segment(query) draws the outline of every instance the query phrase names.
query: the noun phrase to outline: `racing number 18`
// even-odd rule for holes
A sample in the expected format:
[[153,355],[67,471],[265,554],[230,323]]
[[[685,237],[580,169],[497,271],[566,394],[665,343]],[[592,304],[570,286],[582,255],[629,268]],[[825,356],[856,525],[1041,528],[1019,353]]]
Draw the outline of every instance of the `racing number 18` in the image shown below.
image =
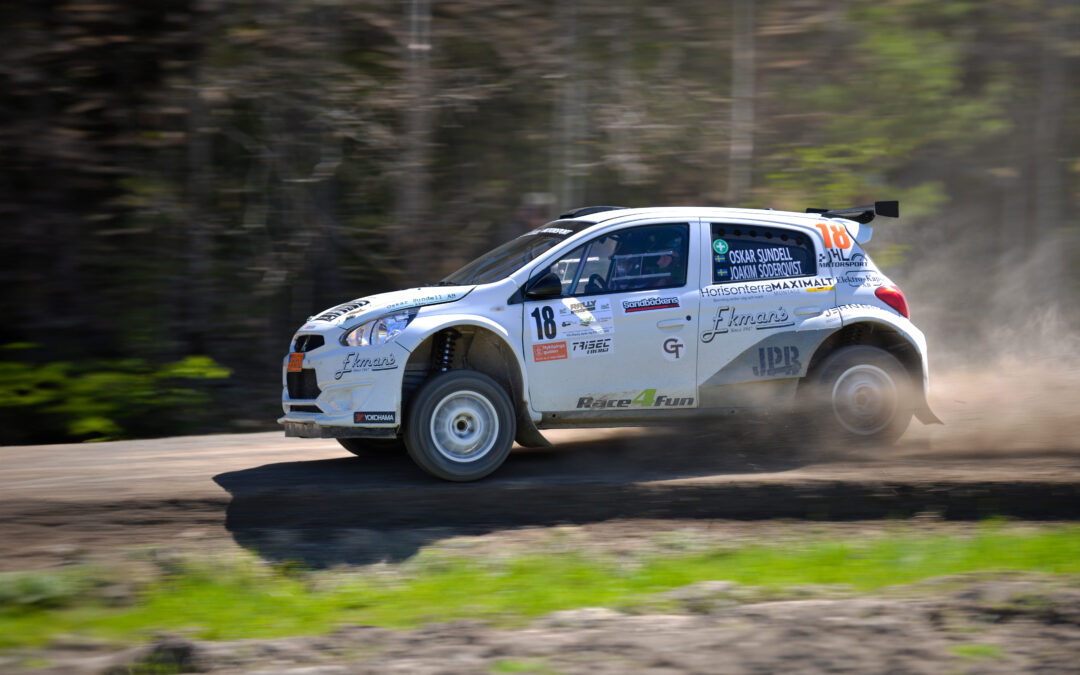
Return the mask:
[[821,231],[822,237],[826,248],[832,248],[847,249],[851,247],[852,242],[844,226],[837,224],[817,223],[815,226]]
[[556,337],[556,325],[553,308],[549,306],[545,306],[541,308],[535,308],[530,315],[536,320],[537,340],[541,340],[545,338],[552,339]]

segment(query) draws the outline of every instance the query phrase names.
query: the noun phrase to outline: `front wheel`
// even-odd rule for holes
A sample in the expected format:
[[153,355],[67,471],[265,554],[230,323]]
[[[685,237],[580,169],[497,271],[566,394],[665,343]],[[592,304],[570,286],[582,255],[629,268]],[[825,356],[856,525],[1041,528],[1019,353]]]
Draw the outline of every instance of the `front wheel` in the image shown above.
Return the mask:
[[840,436],[843,440],[860,444],[891,444],[901,436],[909,424],[913,414],[911,381],[905,369],[894,356],[877,347],[858,345],[843,348],[827,356],[813,379],[812,393],[817,420],[828,434]]
[[414,395],[406,415],[405,444],[411,458],[423,469],[434,476],[451,481],[474,481],[489,475],[504,462],[511,449],[516,430],[516,420],[513,407],[506,391],[491,378],[476,371],[461,370],[441,374],[425,382]]

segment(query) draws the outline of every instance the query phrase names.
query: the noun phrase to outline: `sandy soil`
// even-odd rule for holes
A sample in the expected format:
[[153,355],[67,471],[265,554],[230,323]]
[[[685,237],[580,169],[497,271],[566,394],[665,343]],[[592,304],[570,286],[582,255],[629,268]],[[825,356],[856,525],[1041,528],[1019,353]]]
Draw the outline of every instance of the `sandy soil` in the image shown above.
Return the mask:
[[[1080,381],[1077,370],[1004,363],[990,371],[955,372],[935,380],[932,405],[946,426],[923,427],[916,422],[895,448],[858,451],[835,447],[826,452],[789,439],[779,443],[770,425],[726,423],[690,430],[551,432],[556,449],[515,452],[495,477],[477,484],[452,485],[428,478],[399,455],[350,456],[331,441],[287,439],[277,433],[215,436],[79,445],[0,448],[0,571],[47,567],[90,558],[101,561],[139,547],[218,552],[242,547],[271,560],[298,560],[313,566],[403,561],[424,547],[451,544],[485,555],[531,546],[561,527],[581,546],[640,551],[643,547],[775,537],[812,529],[822,532],[880,531],[884,518],[905,518],[922,528],[964,528],[985,515],[1072,522],[1080,517]],[[870,672],[1073,672],[1080,661],[1076,590],[1037,581],[985,581],[898,597],[851,598],[813,592],[807,599],[768,603],[732,601],[724,588],[690,590],[680,615],[621,616],[599,609],[548,618],[524,630],[500,631],[473,624],[455,624],[402,633],[355,627],[325,638],[224,645],[184,643],[194,659],[214,672],[485,672],[502,660],[541,672]],[[49,659],[84,673],[129,666],[146,652],[67,654],[60,647]],[[1001,610],[1024,605],[1026,595],[1041,599],[1027,608]]]
[[[666,594],[674,612],[629,614],[597,607],[553,613],[521,629],[497,630],[477,622],[459,621],[406,632],[353,626],[324,637],[201,643],[167,636],[148,646],[117,652],[83,644],[57,645],[34,655],[53,664],[45,673],[56,675],[155,672],[258,673],[268,675],[347,675],[353,673],[474,673],[507,672],[574,673],[868,673],[1075,673],[1080,659],[1080,587],[1042,579],[985,580],[952,578],[871,597],[843,597],[843,589],[815,588],[795,589],[794,598],[764,602],[746,601],[743,588],[729,582],[704,582]],[[0,665],[14,669],[15,658],[0,656]]]

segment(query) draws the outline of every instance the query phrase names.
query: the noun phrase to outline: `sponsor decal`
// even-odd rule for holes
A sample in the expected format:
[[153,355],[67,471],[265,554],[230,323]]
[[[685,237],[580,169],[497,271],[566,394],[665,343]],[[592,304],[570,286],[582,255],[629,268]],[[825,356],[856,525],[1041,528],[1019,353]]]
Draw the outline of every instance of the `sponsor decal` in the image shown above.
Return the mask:
[[861,287],[878,287],[886,284],[886,278],[875,272],[869,270],[864,272],[846,272],[838,281],[854,288]]
[[835,290],[835,285],[830,285],[826,286],[807,288],[807,292],[818,292],[831,291]]
[[375,423],[396,423],[396,412],[392,411],[384,412],[354,412],[354,424]]
[[386,311],[390,311],[443,303],[453,301],[463,297],[464,293],[456,292],[454,293],[439,293],[411,299],[399,301],[386,306]]
[[295,353],[290,353],[287,368],[287,372],[300,372],[302,369],[302,365],[304,357],[304,353],[294,352]]
[[718,239],[713,241],[712,247],[715,253],[720,256],[724,256],[729,250],[729,246],[725,240],[721,239]]
[[799,357],[799,349],[794,346],[786,346],[782,347],[764,347],[758,349],[759,364],[753,367],[753,374],[760,377],[773,377],[777,375],[783,375],[796,376],[800,374],[802,367]]
[[867,266],[867,259],[864,253],[858,252],[852,254],[850,258],[843,258],[843,251],[836,249],[829,249],[826,253],[818,255],[819,267],[826,268],[861,268]]
[[658,395],[657,389],[645,389],[632,398],[613,398],[608,395],[589,396],[579,397],[576,408],[581,409],[626,408],[657,408],[680,407],[694,407],[694,397],[672,397],[664,394]]
[[571,298],[562,301],[558,308],[558,317],[560,324],[559,337],[589,337],[604,334],[614,333],[614,314],[610,298],[579,299]]
[[341,368],[334,373],[335,380],[340,380],[344,374],[363,372],[371,372],[392,370],[398,367],[394,353],[383,356],[370,357],[356,352],[350,352],[344,357]]
[[356,300],[339,305],[315,317],[314,320],[319,321],[331,321],[357,309],[364,307],[371,302],[367,300]]
[[686,345],[681,338],[676,336],[665,339],[662,343],[661,348],[661,352],[665,359],[669,361],[676,361],[681,359],[682,355],[686,348]]
[[533,345],[533,354],[534,362],[541,362],[566,359],[568,357],[567,348],[567,343],[563,341],[561,342],[547,343],[537,344]]
[[590,337],[614,333],[614,315],[610,299],[602,298],[581,300],[574,298],[568,298],[559,302],[536,307],[528,314],[534,321],[535,333],[531,334],[535,343],[570,338]]
[[727,306],[718,308],[710,329],[703,332],[701,337],[702,343],[710,343],[717,335],[754,330],[766,330],[793,326],[795,322],[791,318],[787,310],[781,306],[774,310],[765,310],[757,312],[740,312],[737,307]]
[[814,225],[821,233],[825,249],[818,257],[819,266],[825,268],[865,267],[867,263],[866,255],[862,252],[855,250],[852,239],[843,224],[819,222]]
[[573,234],[573,230],[569,229],[552,227],[547,227],[538,229],[532,231],[531,234],[554,234],[562,236],[565,236]]
[[623,300],[622,305],[624,312],[629,313],[654,310],[659,309],[671,309],[680,307],[679,299],[676,297],[652,297],[638,300]]
[[881,310],[882,308],[873,305],[861,303],[849,303],[828,309],[824,314],[824,317],[828,318],[840,315],[845,310],[872,309]]
[[570,353],[572,357],[577,358],[605,354],[610,354],[614,352],[613,342],[613,338],[608,337],[594,338],[570,341]]
[[833,290],[837,279],[833,277],[811,277],[800,279],[789,279],[758,283],[737,284],[718,286],[708,286],[699,290],[702,297],[722,298],[731,297],[759,297],[769,294],[781,295],[796,294],[802,291],[823,290]]

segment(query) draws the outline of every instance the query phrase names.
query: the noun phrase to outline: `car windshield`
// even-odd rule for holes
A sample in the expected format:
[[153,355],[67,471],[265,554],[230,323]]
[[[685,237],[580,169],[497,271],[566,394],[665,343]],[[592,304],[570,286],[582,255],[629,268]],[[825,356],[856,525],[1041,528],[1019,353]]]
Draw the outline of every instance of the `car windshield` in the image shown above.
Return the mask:
[[559,223],[550,224],[525,234],[500,246],[472,261],[445,278],[440,284],[447,285],[465,285],[490,283],[501,280],[575,233],[592,223]]

